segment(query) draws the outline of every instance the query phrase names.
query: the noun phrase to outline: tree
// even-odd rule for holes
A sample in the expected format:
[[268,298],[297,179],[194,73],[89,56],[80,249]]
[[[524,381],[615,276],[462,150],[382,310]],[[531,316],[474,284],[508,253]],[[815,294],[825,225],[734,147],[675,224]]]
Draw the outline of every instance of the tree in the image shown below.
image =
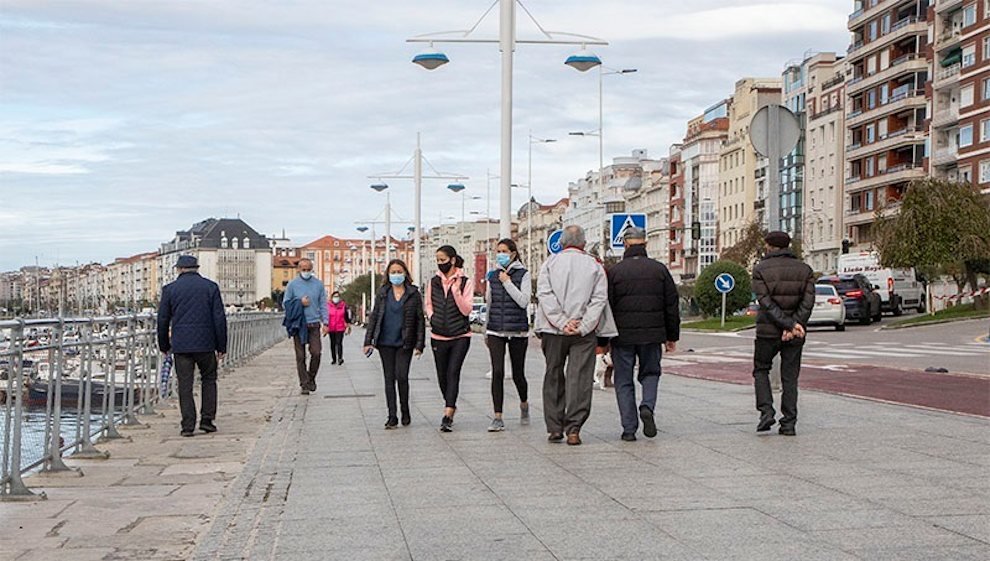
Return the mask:
[[[357,277],[349,283],[344,288],[341,292],[341,297],[353,311],[357,311],[362,301],[362,294],[368,295],[370,291],[371,278],[369,273]],[[367,302],[370,311],[373,302]]]
[[697,305],[704,314],[709,317],[717,315],[720,311],[722,296],[715,288],[715,278],[722,273],[729,273],[735,278],[735,285],[732,291],[727,294],[726,307],[726,315],[730,315],[735,312],[748,306],[752,299],[751,278],[747,270],[737,263],[725,260],[720,260],[706,267],[697,277],[694,288],[694,298]]
[[764,238],[767,232],[762,227],[759,222],[754,220],[745,226],[742,235],[737,243],[724,250],[720,256],[720,260],[728,260],[742,265],[747,268],[752,266],[759,258],[763,253],[765,245]]
[[[930,279],[945,275],[953,276],[962,291],[967,282],[972,290],[976,290],[979,274],[987,269],[987,257],[990,253],[990,204],[969,184],[930,178],[926,178],[914,182],[907,188],[900,205],[900,212],[894,214],[888,205],[877,210],[875,228],[875,243],[883,266],[902,268],[912,267]],[[980,297],[978,304],[986,307],[989,300]]]

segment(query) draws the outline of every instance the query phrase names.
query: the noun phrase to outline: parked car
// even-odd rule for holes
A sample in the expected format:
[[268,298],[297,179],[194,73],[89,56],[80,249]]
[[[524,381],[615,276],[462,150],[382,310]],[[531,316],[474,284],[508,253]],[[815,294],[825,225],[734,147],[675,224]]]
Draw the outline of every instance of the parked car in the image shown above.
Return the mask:
[[829,325],[834,326],[837,331],[845,331],[846,310],[844,303],[835,286],[831,284],[816,284],[816,295],[815,304],[809,321],[809,325]]
[[469,323],[483,325],[487,320],[487,305],[482,303],[476,303],[472,305],[472,310],[469,316]]
[[882,310],[897,316],[902,315],[905,308],[912,308],[921,313],[925,312],[926,297],[924,284],[918,277],[913,268],[885,268],[880,263],[879,255],[875,252],[859,252],[839,255],[836,273],[840,275],[850,275],[861,274],[866,277],[881,299]]
[[838,293],[842,297],[846,314],[846,320],[857,320],[864,325],[868,325],[874,321],[881,322],[882,315],[881,300],[880,296],[874,289],[867,277],[861,274],[853,275],[835,275],[821,277],[816,284],[828,284],[834,286]]

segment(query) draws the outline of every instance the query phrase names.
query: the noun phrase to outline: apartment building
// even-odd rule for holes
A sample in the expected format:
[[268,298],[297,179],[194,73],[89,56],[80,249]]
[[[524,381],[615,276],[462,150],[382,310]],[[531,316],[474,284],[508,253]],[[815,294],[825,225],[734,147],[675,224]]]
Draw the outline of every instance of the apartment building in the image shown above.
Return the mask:
[[735,90],[728,103],[728,134],[719,154],[718,246],[723,250],[737,243],[743,235],[747,225],[757,218],[757,204],[756,168],[759,157],[750,141],[749,130],[753,116],[762,107],[770,103],[779,104],[781,100],[781,80],[776,78],[749,78],[737,80]]
[[248,306],[271,295],[272,287],[272,253],[268,239],[260,234],[240,218],[209,218],[193,225],[189,230],[177,231],[173,239],[162,244],[158,260],[158,275],[161,287],[177,277],[174,266],[179,255],[188,254],[197,257],[200,266],[199,274],[218,283],[225,306]]
[[948,180],[969,182],[986,193],[990,193],[990,75],[987,71],[990,66],[990,2],[983,0],[937,0],[929,10],[933,85],[930,90],[931,117],[930,126],[931,149],[929,165],[932,176]]
[[[569,205],[569,201],[566,197],[548,205],[543,205],[535,201],[523,205],[516,214],[519,226],[518,235],[516,239],[522,261],[531,271],[534,279],[537,275],[548,254],[547,241],[550,234],[554,231],[562,227],[564,214]],[[530,223],[532,223],[532,234],[530,234]]]
[[877,208],[897,205],[909,183],[926,175],[926,147],[928,139],[925,123],[928,118],[926,88],[930,72],[927,58],[929,0],[862,0],[855,3],[847,25],[854,39],[847,52],[847,60],[851,73],[846,82],[847,101],[846,125],[847,133],[844,225],[846,236],[855,248],[868,249],[874,240],[873,225]]
[[[291,262],[293,257],[297,262],[299,258],[308,258],[313,262],[315,274],[321,279],[329,293],[341,289],[354,279],[370,272],[373,266],[377,275],[382,275],[387,264],[386,257],[386,236],[381,236],[374,240],[373,249],[371,240],[339,238],[331,235],[327,235],[299,247],[294,256],[289,256],[287,260]],[[413,258],[413,243],[409,240],[400,240],[391,237],[388,259],[402,259],[410,268]]]
[[670,167],[668,158],[657,160],[642,160],[641,186],[637,189],[627,190],[625,194],[626,204],[626,212],[646,214],[647,220],[647,249],[649,256],[662,261],[666,261],[669,251],[670,240],[668,233],[670,227],[669,222],[669,209]]
[[667,204],[669,227],[667,247],[667,266],[674,278],[679,284],[684,268],[685,239],[689,240],[691,236],[690,228],[686,228],[684,213],[684,206],[685,202],[683,164],[681,157],[681,144],[675,144],[670,147],[668,161],[669,168],[668,193],[669,199]]
[[[686,135],[682,144],[678,145],[671,153],[670,214],[672,226],[679,225],[684,231],[683,236],[676,240],[672,237],[670,267],[676,278],[684,280],[692,280],[708,265],[717,260],[719,249],[717,226],[719,203],[719,167],[722,144],[728,138],[729,124],[728,112],[729,100],[723,100],[688,122]],[[680,255],[672,255],[675,249]]]
[[848,67],[845,59],[838,57],[833,53],[816,53],[790,65],[784,71],[784,104],[798,116],[802,125],[802,133],[797,150],[789,158],[793,168],[782,173],[784,180],[781,196],[782,224],[795,237],[800,240],[805,261],[816,271],[830,272],[836,269],[844,232],[842,226],[844,195],[843,191],[845,160],[845,80]]

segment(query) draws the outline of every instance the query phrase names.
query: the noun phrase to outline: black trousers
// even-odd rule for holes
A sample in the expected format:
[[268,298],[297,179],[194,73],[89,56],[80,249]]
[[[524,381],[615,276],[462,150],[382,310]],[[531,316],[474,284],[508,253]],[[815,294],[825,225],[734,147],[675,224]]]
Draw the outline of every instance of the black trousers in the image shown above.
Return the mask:
[[782,428],[794,428],[797,417],[798,380],[804,339],[795,339],[785,342],[777,338],[756,338],[755,344],[753,376],[755,380],[756,408],[762,413],[775,414],[769,374],[774,357],[779,354],[781,358],[781,380],[782,386],[781,411],[783,415],[779,421]]
[[343,348],[342,346],[345,333],[343,332],[330,332],[328,335],[332,359],[335,364],[339,360],[343,360]]
[[528,402],[528,386],[524,371],[525,365],[525,358],[529,341],[528,337],[516,337],[508,338],[492,335],[487,335],[486,340],[492,364],[492,381],[491,388],[495,413],[502,413],[503,409],[504,395],[505,357],[506,346],[508,346],[513,381],[517,390],[521,402]]
[[379,346],[377,349],[381,358],[385,385],[385,392],[388,411],[388,418],[392,420],[397,419],[396,386],[398,390],[399,407],[403,416],[408,418],[410,414],[409,401],[409,371],[414,350],[406,350],[400,347],[386,346]]
[[213,421],[216,415],[217,405],[217,358],[215,352],[203,352],[199,353],[174,353],[174,365],[177,377],[182,430],[191,431],[195,429],[197,417],[196,412],[196,406],[193,393],[195,368],[199,368],[201,380],[201,402],[200,417],[201,421]]
[[431,343],[435,361],[439,386],[445,401],[445,407],[456,408],[456,403],[459,392],[459,388],[462,366],[468,352],[471,339],[467,337],[459,337],[452,340],[441,340],[433,339]]

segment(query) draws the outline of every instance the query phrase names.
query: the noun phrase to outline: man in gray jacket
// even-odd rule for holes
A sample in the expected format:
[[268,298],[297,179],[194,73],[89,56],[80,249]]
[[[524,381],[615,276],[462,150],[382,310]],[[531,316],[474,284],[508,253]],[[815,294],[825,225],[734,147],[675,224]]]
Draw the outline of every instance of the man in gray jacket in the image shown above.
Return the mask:
[[542,349],[546,359],[546,370],[543,388],[544,415],[550,442],[561,442],[566,435],[568,445],[581,445],[580,430],[590,415],[593,388],[596,336],[609,337],[618,335],[608,309],[607,279],[604,268],[595,258],[584,252],[585,234],[581,227],[574,225],[565,227],[561,241],[564,251],[548,258],[541,269],[537,285],[538,309],[534,328],[542,343]]

